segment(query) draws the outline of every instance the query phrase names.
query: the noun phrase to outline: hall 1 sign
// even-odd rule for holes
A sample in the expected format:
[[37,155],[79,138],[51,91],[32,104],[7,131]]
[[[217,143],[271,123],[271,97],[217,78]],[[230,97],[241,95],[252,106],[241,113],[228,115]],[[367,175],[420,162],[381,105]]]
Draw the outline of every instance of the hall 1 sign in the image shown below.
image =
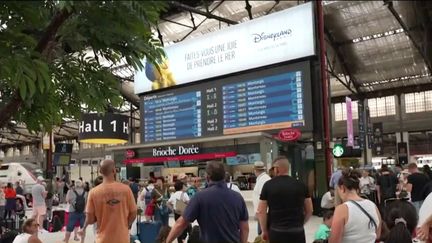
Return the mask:
[[122,115],[118,114],[108,113],[102,115],[100,114],[93,113],[91,114],[82,114],[78,129],[79,133],[78,138],[79,141],[85,143],[106,144],[110,144],[127,143],[129,136],[129,120],[127,116]]

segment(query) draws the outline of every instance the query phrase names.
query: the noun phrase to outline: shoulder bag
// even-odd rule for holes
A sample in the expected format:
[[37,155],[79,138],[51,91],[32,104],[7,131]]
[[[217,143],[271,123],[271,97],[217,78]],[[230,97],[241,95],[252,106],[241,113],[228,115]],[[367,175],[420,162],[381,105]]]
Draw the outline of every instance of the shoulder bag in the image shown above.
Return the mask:
[[377,225],[377,224],[371,215],[362,207],[355,201],[353,200],[348,201],[352,203],[355,205],[368,217],[370,221],[369,220],[369,224],[368,226],[370,230],[372,228],[370,227],[375,227],[376,230],[378,228]]
[[187,206],[187,203],[183,200],[185,192],[183,192],[180,197],[180,199],[177,199],[176,202],[176,213],[180,215],[184,215],[183,214]]

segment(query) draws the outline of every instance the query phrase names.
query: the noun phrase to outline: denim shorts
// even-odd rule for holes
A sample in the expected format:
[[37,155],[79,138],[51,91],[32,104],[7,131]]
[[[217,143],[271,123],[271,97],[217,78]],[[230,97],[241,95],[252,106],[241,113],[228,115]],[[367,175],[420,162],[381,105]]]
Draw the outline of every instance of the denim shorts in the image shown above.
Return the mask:
[[84,226],[85,220],[85,214],[83,213],[79,213],[73,212],[69,214],[69,218],[67,228],[67,232],[72,232],[74,229],[76,224],[79,223],[79,224],[81,228]]

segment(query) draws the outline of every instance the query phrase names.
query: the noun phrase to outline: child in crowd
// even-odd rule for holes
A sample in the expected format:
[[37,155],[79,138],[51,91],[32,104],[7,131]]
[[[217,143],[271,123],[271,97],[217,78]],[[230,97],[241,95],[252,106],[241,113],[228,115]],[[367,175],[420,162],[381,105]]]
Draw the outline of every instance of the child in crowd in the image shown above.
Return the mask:
[[154,220],[154,217],[156,204],[157,197],[156,199],[156,194],[154,194],[153,193],[152,198],[148,204],[146,204],[146,207],[144,212],[145,220],[146,221],[150,221]]
[[329,238],[330,234],[330,228],[332,224],[333,214],[334,213],[333,210],[328,210],[323,213],[323,222],[319,227],[316,233],[315,234],[315,240],[325,240]]

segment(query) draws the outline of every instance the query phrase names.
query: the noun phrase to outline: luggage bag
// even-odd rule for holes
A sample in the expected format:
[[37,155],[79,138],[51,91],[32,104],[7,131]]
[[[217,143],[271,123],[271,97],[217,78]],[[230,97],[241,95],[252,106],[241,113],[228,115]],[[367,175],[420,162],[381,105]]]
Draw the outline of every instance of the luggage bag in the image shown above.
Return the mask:
[[138,222],[138,236],[141,243],[155,243],[159,233],[162,226],[162,224],[159,220],[154,222]]

